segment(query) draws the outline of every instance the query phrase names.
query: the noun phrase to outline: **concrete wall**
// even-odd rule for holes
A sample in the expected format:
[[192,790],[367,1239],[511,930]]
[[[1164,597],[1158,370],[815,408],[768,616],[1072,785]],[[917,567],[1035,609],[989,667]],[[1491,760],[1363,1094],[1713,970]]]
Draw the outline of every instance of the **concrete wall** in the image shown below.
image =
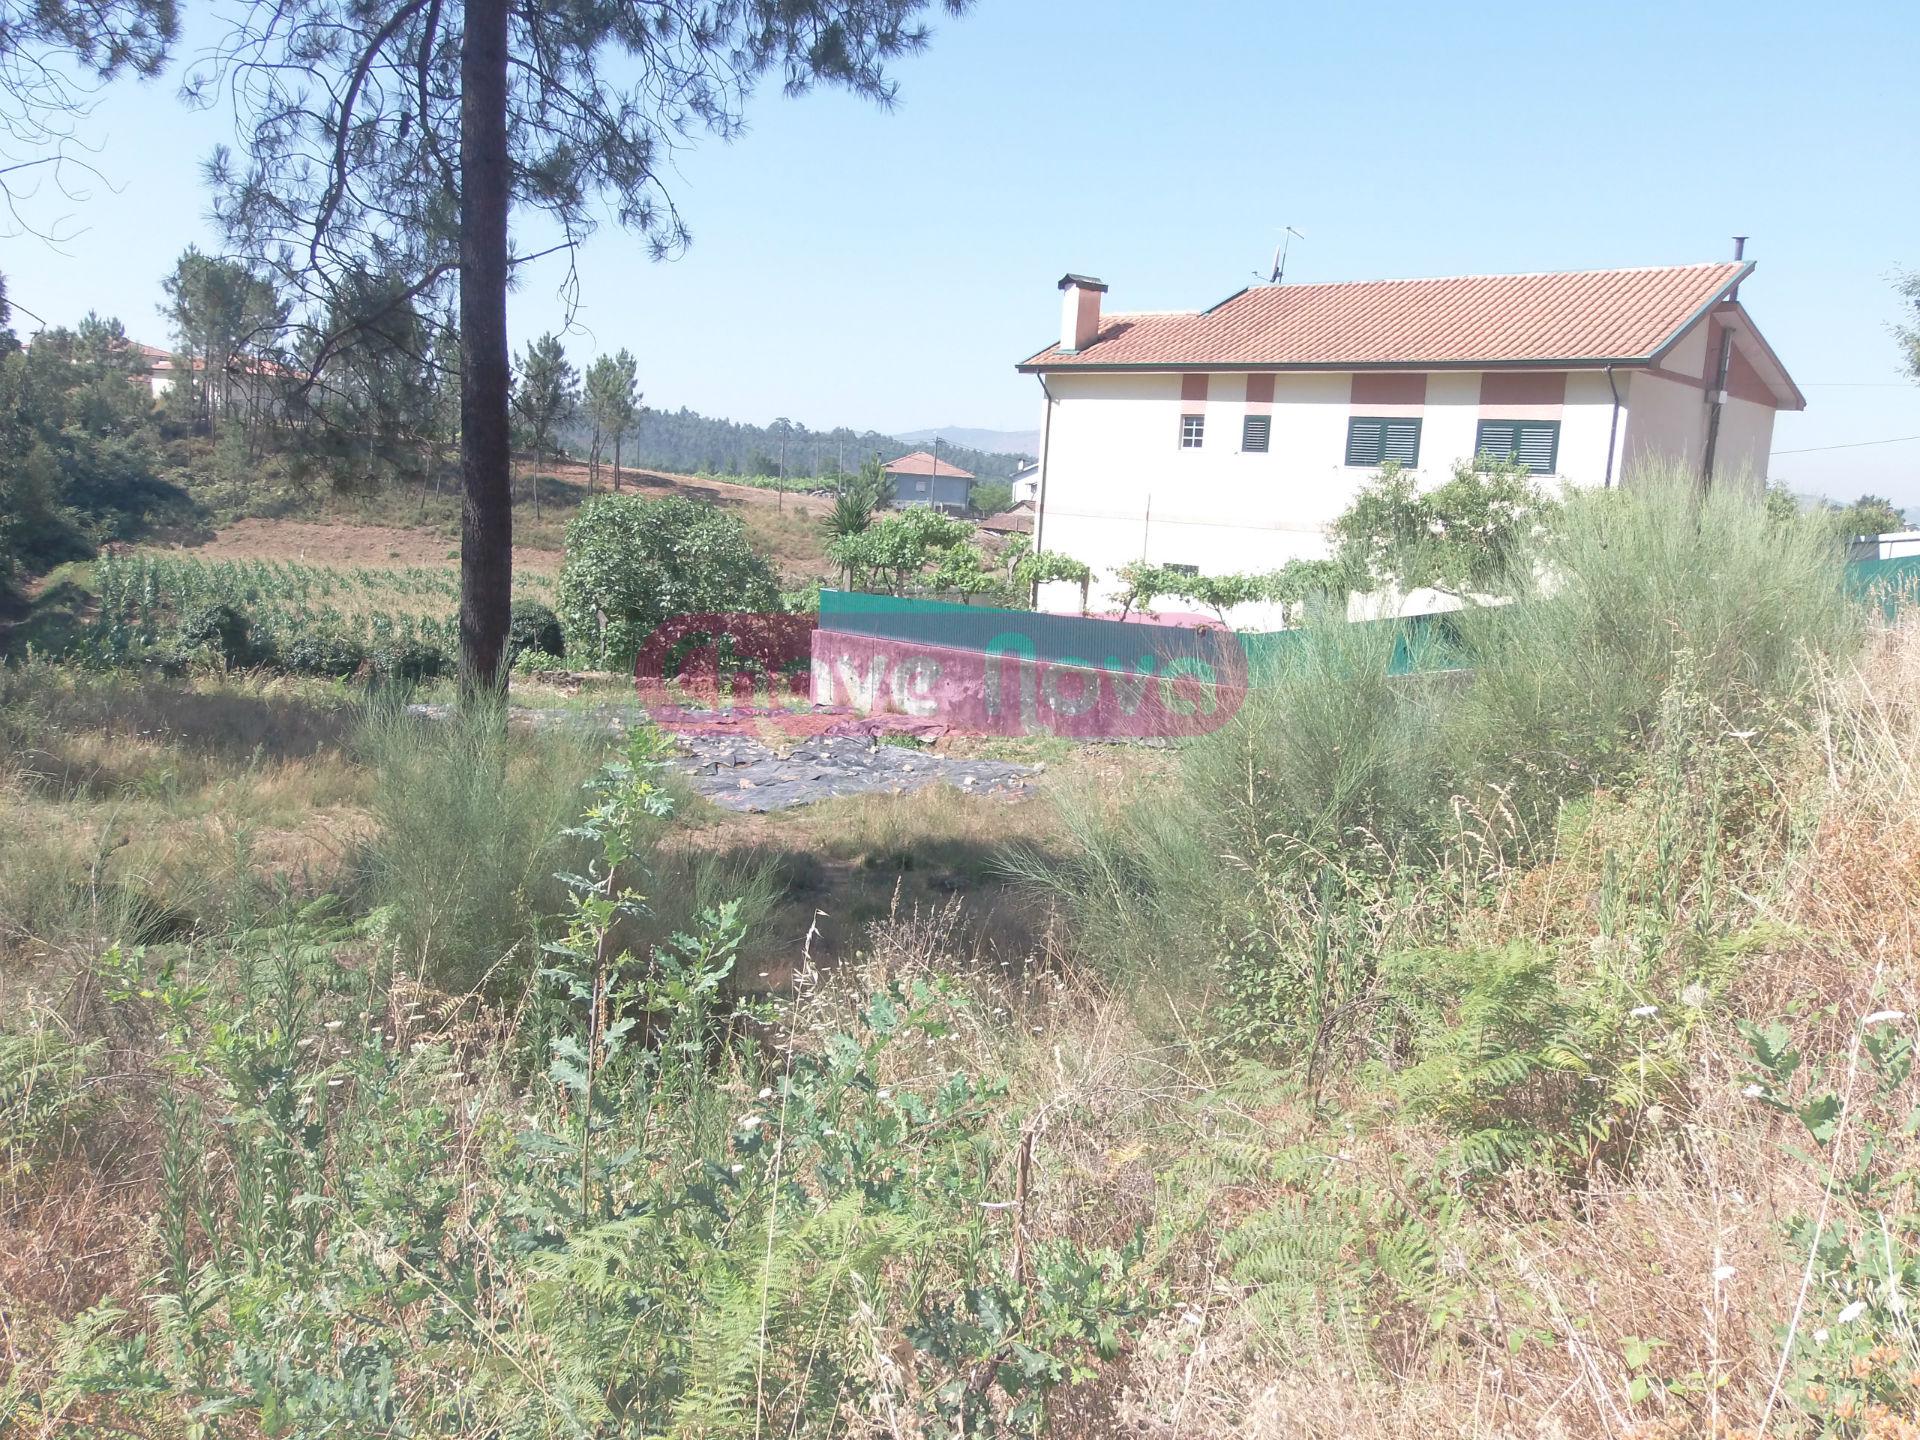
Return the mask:
[[1715,465],[1717,484],[1739,483],[1758,494],[1763,489],[1767,476],[1776,410],[1770,406],[1731,396],[1723,408]]
[[1237,673],[1221,676],[1180,661],[1162,671],[1051,663],[1026,656],[819,630],[813,633],[811,698],[816,705],[846,706],[861,714],[892,713],[941,722],[970,733],[1098,738],[1193,735],[1216,729],[1235,713],[1247,693],[1243,657]]

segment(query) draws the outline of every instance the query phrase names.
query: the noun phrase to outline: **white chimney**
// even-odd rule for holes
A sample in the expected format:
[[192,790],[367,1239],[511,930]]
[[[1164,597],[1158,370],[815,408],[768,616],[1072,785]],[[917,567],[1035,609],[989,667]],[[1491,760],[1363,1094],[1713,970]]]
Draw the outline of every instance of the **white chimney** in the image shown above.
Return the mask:
[[1091,343],[1099,330],[1101,314],[1101,297],[1109,288],[1103,281],[1087,276],[1069,273],[1057,283],[1063,295],[1060,348],[1062,353],[1074,353]]

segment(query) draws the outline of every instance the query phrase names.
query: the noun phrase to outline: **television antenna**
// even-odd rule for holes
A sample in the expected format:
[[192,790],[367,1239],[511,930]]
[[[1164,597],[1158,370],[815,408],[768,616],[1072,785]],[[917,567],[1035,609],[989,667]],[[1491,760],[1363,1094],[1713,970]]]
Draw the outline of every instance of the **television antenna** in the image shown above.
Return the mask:
[[1276,248],[1271,268],[1267,278],[1269,284],[1284,284],[1284,276],[1290,244],[1292,238],[1306,239],[1303,233],[1290,225],[1285,227],[1282,243]]

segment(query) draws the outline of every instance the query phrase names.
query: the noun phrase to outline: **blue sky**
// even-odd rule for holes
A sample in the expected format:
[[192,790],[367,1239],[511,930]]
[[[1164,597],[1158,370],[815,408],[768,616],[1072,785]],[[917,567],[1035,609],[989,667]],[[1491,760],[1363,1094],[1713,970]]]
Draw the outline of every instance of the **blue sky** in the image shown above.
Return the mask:
[[[1867,489],[1920,505],[1920,443],[1857,444],[1920,433],[1920,386],[1902,379],[1890,326],[1899,316],[1893,273],[1920,266],[1920,203],[1911,59],[1920,43],[1920,7],[1898,4],[1327,5],[1208,0],[1179,7],[1119,0],[981,0],[964,21],[940,20],[932,50],[900,65],[901,105],[889,115],[840,94],[756,98],[744,139],[682,154],[671,187],[696,236],[685,258],[655,265],[631,238],[605,230],[581,254],[582,304],[569,345],[579,359],[624,344],[638,355],[647,402],[762,422],[783,414],[813,426],[1033,428],[1040,398],[1011,365],[1054,333],[1057,275],[1070,268],[1106,278],[1114,308],[1186,308],[1212,303],[1263,272],[1283,224],[1302,229],[1287,272],[1295,282],[1691,262],[1727,256],[1732,233],[1747,233],[1758,269],[1742,296],[1810,400],[1776,427],[1774,474],[1800,489],[1851,497]],[[116,192],[33,211],[43,223],[66,211],[85,231],[56,249],[28,237],[6,240],[0,259],[16,300],[51,321],[69,322],[90,307],[121,316],[135,336],[165,344],[158,284],[185,243],[213,247],[197,165],[231,120],[179,106],[169,80],[109,91],[89,126]],[[510,300],[515,345],[561,321],[561,265],[549,261]],[[206,7],[189,0],[188,50],[212,34]]]

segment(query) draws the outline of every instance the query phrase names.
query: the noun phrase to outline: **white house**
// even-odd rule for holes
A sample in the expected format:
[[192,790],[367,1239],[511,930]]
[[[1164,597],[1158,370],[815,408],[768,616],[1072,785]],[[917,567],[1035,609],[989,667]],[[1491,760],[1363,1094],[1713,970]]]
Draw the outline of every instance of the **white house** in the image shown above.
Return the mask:
[[1022,462],[1011,477],[1010,485],[1013,503],[1033,502],[1037,499],[1039,470],[1039,461],[1034,460]]
[[[1397,460],[1425,484],[1446,480],[1455,463],[1488,451],[1519,456],[1550,484],[1613,486],[1643,459],[1673,456],[1717,484],[1762,485],[1776,410],[1804,408],[1804,399],[1737,297],[1753,263],[1735,262],[1620,270],[1246,288],[1204,311],[1101,313],[1108,286],[1087,276],[1065,275],[1060,338],[1017,366],[1039,378],[1044,400],[1034,545],[1090,563],[1110,596],[1114,569],[1137,558],[1212,573],[1257,572],[1328,553],[1324,531],[1386,460]],[[1042,591],[1044,609],[1078,609],[1079,587],[1059,584]],[[1238,623],[1274,623],[1275,615],[1235,615]]]

